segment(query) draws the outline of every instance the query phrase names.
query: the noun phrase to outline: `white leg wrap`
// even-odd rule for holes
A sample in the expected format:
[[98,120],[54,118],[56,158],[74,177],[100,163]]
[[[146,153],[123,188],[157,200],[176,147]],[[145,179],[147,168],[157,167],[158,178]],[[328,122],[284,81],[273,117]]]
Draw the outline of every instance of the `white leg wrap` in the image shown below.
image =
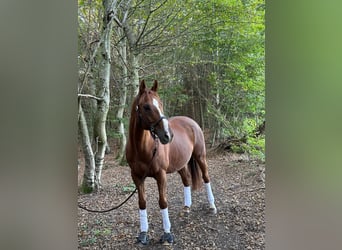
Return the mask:
[[184,188],[184,206],[186,206],[190,208],[191,204],[192,204],[191,197],[191,190],[190,186],[186,187],[185,185]]
[[161,211],[163,222],[163,226],[164,232],[169,233],[170,233],[171,226],[169,218],[168,209],[169,208],[164,208],[166,209],[161,209]]
[[148,222],[147,213],[146,209],[141,210],[140,208],[139,212],[140,218],[140,231],[143,232],[147,232],[148,230]]
[[205,183],[206,191],[207,191],[208,199],[210,206],[211,207],[215,207],[214,202],[215,201],[214,198],[211,187],[210,183]]

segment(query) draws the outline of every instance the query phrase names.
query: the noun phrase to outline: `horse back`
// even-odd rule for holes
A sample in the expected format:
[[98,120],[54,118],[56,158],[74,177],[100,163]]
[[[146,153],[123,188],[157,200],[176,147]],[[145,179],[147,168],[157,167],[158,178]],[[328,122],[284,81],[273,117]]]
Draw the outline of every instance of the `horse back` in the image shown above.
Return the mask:
[[201,144],[203,139],[204,141],[204,138],[202,130],[196,121],[186,116],[175,116],[168,119],[171,125],[171,129],[172,128],[178,132],[179,131],[180,132],[187,133],[189,137],[190,136],[192,135],[196,137],[192,139],[196,139],[201,141],[200,142]]

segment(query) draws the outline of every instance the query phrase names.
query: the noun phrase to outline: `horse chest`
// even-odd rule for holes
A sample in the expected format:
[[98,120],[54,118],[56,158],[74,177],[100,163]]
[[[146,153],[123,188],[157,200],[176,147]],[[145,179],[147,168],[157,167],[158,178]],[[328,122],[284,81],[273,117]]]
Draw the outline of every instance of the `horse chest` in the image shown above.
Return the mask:
[[138,159],[134,161],[129,163],[130,166],[132,170],[136,173],[141,176],[145,176],[152,177],[154,176],[162,170],[163,172],[163,170],[167,171],[168,167],[168,162],[158,159],[157,155],[153,160],[151,155],[151,160],[146,160],[146,158]]

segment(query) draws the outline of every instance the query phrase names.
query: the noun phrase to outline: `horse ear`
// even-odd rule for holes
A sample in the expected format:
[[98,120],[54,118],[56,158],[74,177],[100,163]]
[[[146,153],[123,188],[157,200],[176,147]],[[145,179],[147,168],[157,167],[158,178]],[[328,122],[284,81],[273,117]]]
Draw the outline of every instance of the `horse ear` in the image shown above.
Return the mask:
[[151,90],[155,92],[157,92],[158,87],[158,83],[157,80],[154,80],[154,84]]
[[145,91],[146,87],[145,81],[143,79],[140,83],[139,90],[139,95],[140,95]]

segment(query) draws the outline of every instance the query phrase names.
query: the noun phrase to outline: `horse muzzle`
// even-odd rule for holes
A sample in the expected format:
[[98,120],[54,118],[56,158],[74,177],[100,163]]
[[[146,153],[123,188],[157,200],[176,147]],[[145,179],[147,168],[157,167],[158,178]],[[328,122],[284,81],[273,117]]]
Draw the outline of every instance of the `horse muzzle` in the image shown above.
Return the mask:
[[[173,133],[169,126],[169,124],[167,119],[165,116],[161,116],[161,117],[156,123],[151,126],[150,130],[152,134],[156,134],[162,144],[166,144],[171,142],[173,138]],[[163,124],[162,128],[161,129],[158,125],[161,123]],[[160,128],[155,128],[157,127],[157,125]]]
[[159,139],[162,144],[166,144],[171,142],[173,138],[173,131],[172,133],[171,129],[166,130],[168,131],[161,130],[157,130],[156,133]]

